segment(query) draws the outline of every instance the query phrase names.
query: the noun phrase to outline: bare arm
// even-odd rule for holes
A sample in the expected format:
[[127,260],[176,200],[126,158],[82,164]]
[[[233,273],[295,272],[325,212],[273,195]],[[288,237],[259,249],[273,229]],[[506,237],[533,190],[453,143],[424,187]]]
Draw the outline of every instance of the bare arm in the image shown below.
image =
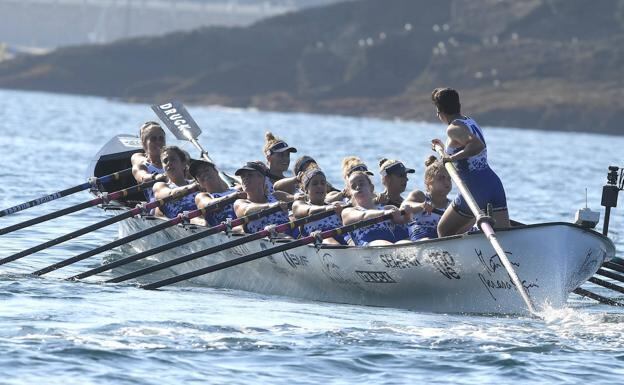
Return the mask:
[[452,144],[456,147],[463,147],[463,149],[449,157],[451,161],[455,161],[465,159],[478,154],[485,148],[484,143],[468,129],[464,124],[451,124],[447,129],[447,134],[451,144]]
[[273,186],[274,186],[274,190],[279,191],[285,192],[291,195],[295,193],[296,186],[297,186],[299,182],[298,181],[296,177],[289,177],[287,178],[283,178],[275,182]]
[[374,218],[388,213],[387,210],[379,210],[375,209],[359,210],[352,208],[347,207],[342,210],[341,217],[344,225],[348,225],[354,223],[367,219]]
[[188,190],[196,186],[196,183],[192,183],[187,185],[181,186],[171,189],[166,183],[162,182],[157,182],[153,187],[154,197],[157,199],[163,199],[175,194],[182,193],[183,191]]

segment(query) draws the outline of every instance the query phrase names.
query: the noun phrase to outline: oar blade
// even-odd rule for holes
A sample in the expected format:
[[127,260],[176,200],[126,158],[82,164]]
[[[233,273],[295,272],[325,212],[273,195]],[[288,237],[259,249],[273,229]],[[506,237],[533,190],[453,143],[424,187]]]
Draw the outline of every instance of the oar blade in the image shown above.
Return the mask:
[[170,101],[170,102],[153,106],[151,107],[158,117],[174,135],[179,140],[184,140],[193,141],[201,134],[201,130],[197,124],[187,111],[183,104],[177,101]]

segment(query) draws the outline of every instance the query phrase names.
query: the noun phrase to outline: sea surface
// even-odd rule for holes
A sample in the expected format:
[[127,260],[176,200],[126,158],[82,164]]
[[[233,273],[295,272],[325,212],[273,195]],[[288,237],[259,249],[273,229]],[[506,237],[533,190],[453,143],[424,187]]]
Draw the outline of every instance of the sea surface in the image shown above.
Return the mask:
[[[624,311],[571,294],[568,308],[549,311],[544,321],[534,318],[422,313],[397,309],[313,302],[231,290],[191,287],[172,287],[157,291],[141,290],[133,284],[113,285],[68,282],[61,279],[101,264],[99,255],[37,279],[28,273],[113,240],[118,232],[113,225],[0,267],[0,384],[320,384],[368,383],[373,384],[493,384],[526,383],[545,384],[621,384],[624,374]],[[117,133],[136,134],[142,121],[156,119],[148,105],[124,103],[100,98],[0,90],[0,210],[86,181],[87,166],[99,149]],[[444,135],[442,124],[298,114],[270,113],[248,110],[186,106],[203,131],[200,142],[222,169],[232,171],[247,160],[262,159],[263,133],[269,129],[299,150],[296,155],[308,154],[316,157],[335,185],[340,185],[340,161],[345,155],[357,154],[375,169],[380,157],[399,158],[415,170],[407,188],[422,188],[423,161],[430,153],[429,140]],[[586,205],[601,212],[600,199],[608,165],[624,166],[624,137],[579,133],[548,132],[526,129],[485,127],[490,162],[505,184],[512,218],[521,222],[572,221],[576,210]],[[88,210],[1,236],[0,257],[4,257],[104,219],[99,209]],[[91,199],[86,191],[0,219],[2,227]],[[613,210],[610,233],[621,257],[624,246],[624,206]],[[587,283],[584,287],[606,296],[618,298],[616,293]],[[197,157],[197,149],[170,136],[169,144],[179,144]],[[112,258],[116,250],[103,255]]]

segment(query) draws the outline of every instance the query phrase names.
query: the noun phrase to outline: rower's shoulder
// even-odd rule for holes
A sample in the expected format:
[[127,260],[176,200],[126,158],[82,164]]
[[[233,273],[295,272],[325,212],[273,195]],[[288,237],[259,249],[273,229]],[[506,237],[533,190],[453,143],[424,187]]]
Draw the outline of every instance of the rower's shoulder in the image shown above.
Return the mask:
[[131,164],[134,166],[138,166],[144,163],[147,158],[146,159],[146,154],[142,152],[140,152],[132,154],[131,159]]
[[407,196],[406,201],[410,201],[420,203],[424,202],[426,200],[426,196],[424,192],[420,190],[413,190],[413,191],[409,193],[408,198]]

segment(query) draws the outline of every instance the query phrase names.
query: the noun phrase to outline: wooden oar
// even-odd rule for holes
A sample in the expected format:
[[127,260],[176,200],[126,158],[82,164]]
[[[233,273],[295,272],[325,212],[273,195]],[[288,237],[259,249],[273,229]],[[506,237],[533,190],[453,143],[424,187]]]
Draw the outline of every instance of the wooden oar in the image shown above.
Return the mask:
[[624,305],[622,303],[615,301],[611,299],[594,293],[579,287],[573,291],[575,294],[593,299],[601,303],[613,306],[623,307]]
[[624,282],[624,276],[621,275],[608,270],[603,269],[605,268],[600,268],[597,272],[596,274],[599,275],[610,278],[617,281]]
[[107,193],[97,198],[63,209],[38,217],[0,229],[0,235],[2,235],[27,227],[53,219],[91,207],[114,200],[126,197],[130,194],[141,191],[151,187],[156,182],[166,180],[165,175],[160,175],[155,180],[143,183],[121,190],[110,193]]
[[190,188],[181,190],[177,193],[166,198],[154,201],[132,209],[122,214],[110,218],[54,239],[20,252],[4,258],[0,260],[0,265],[16,260],[69,240],[120,221],[140,214],[144,211],[158,207],[167,202],[180,198],[185,195],[198,190],[196,185]]
[[621,287],[612,283],[595,277],[592,277],[587,280],[590,282],[606,288],[624,294],[624,288]]
[[278,225],[270,230],[264,229],[252,234],[244,236],[222,244],[218,245],[184,256],[180,257],[115,278],[107,281],[109,283],[117,283],[142,276],[148,274],[176,265],[196,259],[244,244],[252,241],[261,239],[270,236],[272,232],[279,233],[294,229],[300,226],[329,216],[335,213],[334,209],[328,211],[324,211]]
[[223,231],[228,231],[228,228],[232,228],[249,223],[249,222],[282,210],[278,205],[234,220],[229,223],[222,223],[205,230],[177,240],[137,254],[123,258],[76,275],[66,279],[69,280],[76,280],[81,279],[113,269],[148,257],[183,245]]
[[[156,282],[150,284],[142,285],[141,288],[148,289],[155,289],[206,274],[248,262],[274,254],[309,244],[321,239],[332,237],[346,233],[362,227],[370,226],[377,223],[382,222],[391,218],[393,213],[387,214],[361,221],[334,229],[322,232],[316,237],[312,235],[281,245],[223,262],[200,269]],[[401,215],[405,214],[404,210],[401,210]]]
[[46,203],[90,188],[96,188],[98,184],[105,184],[111,181],[118,180],[123,176],[130,173],[132,169],[128,168],[114,173],[97,178],[91,178],[85,183],[43,196],[14,206],[0,211],[0,217],[6,216],[20,211]]
[[[213,164],[215,163],[197,140],[202,131],[186,109],[183,104],[177,101],[170,101],[170,102],[158,105],[154,105],[151,107],[158,117],[174,135],[179,140],[185,140],[190,142],[200,151],[203,158]],[[231,185],[241,182],[232,177],[219,170],[220,177]]]
[[196,217],[205,215],[208,212],[215,211],[222,208],[238,199],[238,193],[234,193],[220,199],[209,205],[201,209],[191,211],[187,213],[180,213],[177,217],[131,235],[119,239],[107,244],[86,252],[51,265],[32,273],[34,275],[39,276],[83,260],[107,250],[123,245],[146,236],[187,221]]
[[[472,195],[465,185],[452,162],[444,162],[445,167],[467,203],[476,219],[477,224],[489,241],[494,249],[525,303],[530,313],[535,316],[540,317],[536,311],[532,302],[525,288],[516,273],[504,250],[501,246],[497,239],[491,223],[492,219],[484,214],[482,210],[477,204]],[[442,147],[436,144],[434,149],[442,159],[446,155]]]

